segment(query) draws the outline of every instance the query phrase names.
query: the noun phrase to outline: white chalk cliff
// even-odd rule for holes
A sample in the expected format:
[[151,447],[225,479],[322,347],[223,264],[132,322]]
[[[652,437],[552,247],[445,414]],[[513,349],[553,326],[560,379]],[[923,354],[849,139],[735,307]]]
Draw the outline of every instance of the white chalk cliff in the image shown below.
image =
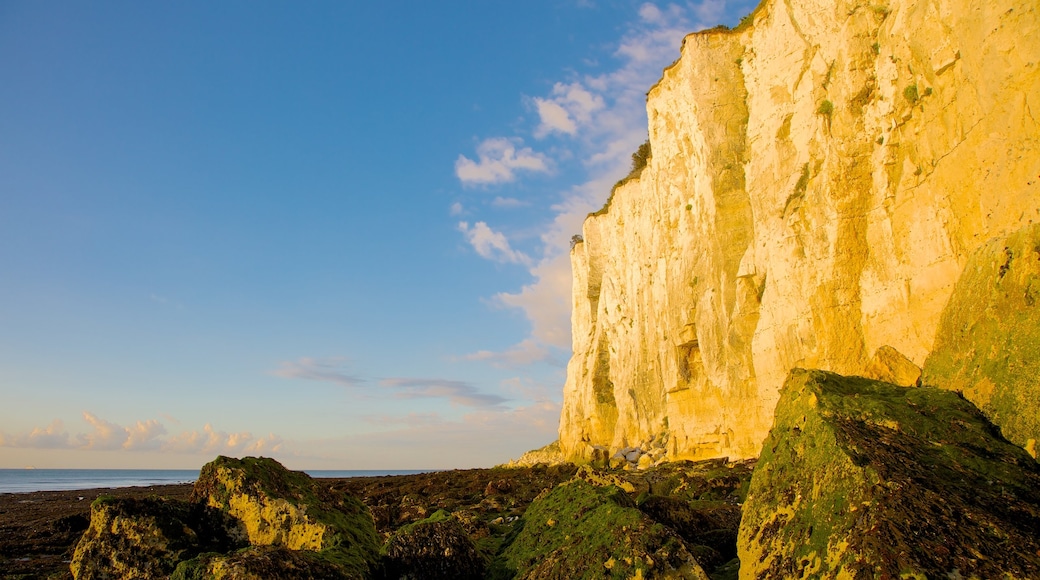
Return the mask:
[[667,458],[756,457],[771,425],[780,387],[792,367],[818,368],[845,374],[866,374],[878,349],[907,363],[922,367],[935,342],[940,316],[971,253],[991,239],[1040,221],[1040,10],[1036,0],[765,0],[741,28],[694,33],[685,38],[680,57],[647,96],[652,157],[641,174],[616,188],[607,207],[586,219],[582,241],[573,247],[573,357],[569,365],[560,430],[559,451],[568,459],[589,459],[596,445],[615,449],[635,445],[667,432]]

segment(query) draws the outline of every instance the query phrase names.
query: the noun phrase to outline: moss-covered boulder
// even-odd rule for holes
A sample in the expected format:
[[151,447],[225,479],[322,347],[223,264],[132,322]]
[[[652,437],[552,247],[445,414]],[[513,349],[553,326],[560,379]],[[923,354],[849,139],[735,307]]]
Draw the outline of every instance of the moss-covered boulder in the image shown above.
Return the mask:
[[500,578],[546,579],[569,578],[671,578],[708,579],[685,543],[672,529],[653,520],[638,510],[629,496],[615,486],[598,487],[578,478],[557,487],[531,504],[522,518],[520,530],[496,560],[493,567],[494,576]]
[[867,379],[794,369],[782,389],[773,426],[754,472],[741,520],[738,546],[741,578],[1040,578],[1040,467],[1024,450],[1007,441],[974,405],[952,392],[933,388],[906,388]]
[[484,577],[485,562],[461,521],[442,509],[429,518],[404,526],[396,531],[387,542],[383,564],[385,577],[394,579],[437,580],[478,580]]
[[203,554],[191,560],[181,562],[170,577],[170,580],[352,580],[360,577],[343,569],[340,565],[325,558],[321,553],[304,550],[291,550],[284,547],[268,546],[252,547],[229,554],[211,553]]
[[961,392],[998,425],[1009,440],[1023,446],[1040,438],[1040,224],[1034,224],[1004,238],[993,240],[982,246],[971,256],[943,312],[932,353],[925,362],[922,383]]
[[110,579],[148,579],[166,577],[173,571],[178,562],[208,551],[229,551],[245,545],[244,536],[236,523],[217,510],[181,501],[158,499],[124,499],[98,498],[91,506],[90,524],[77,545],[70,566],[73,577],[77,580]]
[[203,467],[192,494],[192,500],[224,511],[241,522],[251,545],[284,547],[290,550],[306,550],[320,553],[323,560],[335,563],[350,575],[362,576],[368,574],[378,560],[379,540],[371,517],[366,507],[353,496],[336,493],[316,483],[305,473],[287,470],[274,459],[249,457],[238,459],[221,456]]

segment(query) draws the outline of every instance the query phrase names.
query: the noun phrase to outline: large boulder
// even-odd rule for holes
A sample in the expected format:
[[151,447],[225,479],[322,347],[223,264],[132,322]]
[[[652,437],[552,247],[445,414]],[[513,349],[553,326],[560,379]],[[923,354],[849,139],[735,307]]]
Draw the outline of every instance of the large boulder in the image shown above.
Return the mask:
[[968,261],[943,312],[933,350],[925,362],[922,382],[943,388],[960,391],[998,425],[1009,440],[1024,446],[1040,438],[1040,223],[1024,228],[1007,237],[992,240],[978,249]]
[[168,576],[179,562],[208,551],[228,551],[245,546],[244,536],[238,524],[217,510],[181,501],[158,499],[118,499],[102,497],[92,502],[90,524],[77,545],[70,566],[73,577],[77,580],[87,580],[116,578],[125,579],[150,579]]
[[367,575],[378,560],[379,541],[372,518],[364,505],[352,496],[336,493],[314,482],[307,474],[288,470],[273,459],[248,457],[239,460],[222,456],[203,467],[192,494],[193,501],[225,511],[242,523],[250,544],[257,546],[273,546],[321,553],[324,559],[336,563],[347,573],[359,576]]
[[615,486],[599,487],[577,478],[555,488],[532,503],[523,516],[521,530],[495,561],[493,572],[501,577],[513,574],[519,579],[593,578],[614,577],[708,579],[685,543],[675,532],[640,512],[628,495]]
[[1040,578],[1040,467],[1023,449],[1007,441],[975,406],[953,392],[932,388],[905,388],[868,379],[795,369],[786,381],[744,505],[738,543],[741,578]]
[[258,546],[228,554],[210,553],[203,554],[191,560],[181,562],[170,577],[170,580],[351,580],[360,577],[346,571],[338,564],[324,557],[322,553],[304,550],[291,550],[284,547],[268,546]]
[[484,577],[485,563],[460,520],[442,510],[435,513],[429,518],[404,526],[395,532],[387,542],[383,564],[386,577],[394,579],[439,580],[479,580]]

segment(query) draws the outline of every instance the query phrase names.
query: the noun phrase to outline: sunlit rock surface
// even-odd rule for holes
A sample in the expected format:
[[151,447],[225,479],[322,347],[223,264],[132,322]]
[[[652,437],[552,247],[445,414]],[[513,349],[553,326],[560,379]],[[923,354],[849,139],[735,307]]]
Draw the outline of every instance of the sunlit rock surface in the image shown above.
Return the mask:
[[97,580],[113,578],[140,579],[168,577],[180,561],[194,557],[200,553],[229,551],[246,545],[238,523],[217,510],[181,501],[158,499],[114,499],[101,497],[91,504],[90,525],[78,542],[70,566],[73,577],[77,580]]
[[[599,445],[611,454],[668,432],[668,458],[756,457],[772,422],[780,387],[792,367],[812,367],[862,376],[883,346],[920,368],[935,344],[941,314],[974,250],[1040,220],[1040,10],[1034,0],[969,0],[853,2],[846,0],[766,0],[738,31],[717,30],[687,36],[680,57],[648,95],[650,161],[643,171],[616,188],[606,208],[589,217],[573,250],[573,349],[564,396],[559,445],[562,458],[591,460]],[[988,403],[997,422],[1009,420],[995,394]],[[980,393],[988,388],[981,377],[968,379]],[[1007,424],[1014,441],[1021,442],[1020,427]]]
[[991,240],[973,254],[955,287],[954,292],[943,314],[934,350],[925,363],[924,382],[960,392],[982,409],[990,419],[1001,426],[1004,435],[1014,442],[1029,448],[1035,457],[1035,441],[1040,438],[1040,225],[1031,225],[1005,238]]
[[290,550],[304,550],[318,552],[327,560],[358,576],[367,574],[377,561],[380,542],[371,516],[365,506],[353,496],[334,493],[317,483],[304,473],[289,471],[272,459],[247,457],[243,459],[219,457],[203,467],[192,494],[192,500],[224,511],[241,522],[252,545],[285,547]]
[[974,405],[952,392],[934,388],[906,388],[867,379],[799,369],[793,370],[781,393],[774,424],[756,466],[742,514],[738,544],[741,579],[806,578],[1040,578],[1040,466],[1024,450],[1007,441]]

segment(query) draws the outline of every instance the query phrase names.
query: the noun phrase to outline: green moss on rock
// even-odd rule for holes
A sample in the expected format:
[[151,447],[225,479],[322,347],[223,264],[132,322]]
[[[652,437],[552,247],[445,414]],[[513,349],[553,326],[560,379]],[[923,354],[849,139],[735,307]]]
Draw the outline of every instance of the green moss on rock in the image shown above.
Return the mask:
[[867,379],[794,369],[783,387],[773,426],[754,472],[740,527],[739,545],[742,578],[874,578],[923,577],[1040,578],[1040,466],[1020,448],[1007,441],[976,407],[955,393],[933,388],[906,388]]
[[334,492],[316,483],[305,473],[287,470],[274,459],[249,457],[237,459],[222,456],[203,467],[192,494],[193,500],[225,511],[242,522],[251,544],[257,546],[279,546],[294,550],[308,550],[320,553],[323,560],[339,565],[351,575],[366,575],[378,561],[379,542],[372,518],[365,506],[354,497]]
[[982,246],[971,256],[943,312],[934,347],[924,366],[922,382],[947,389],[960,391],[1000,427],[1007,438],[1020,445],[1026,445],[1030,439],[1040,439],[1040,298],[1040,224],[1025,227],[1006,238],[994,240]]
[[217,510],[181,501],[158,499],[119,499],[104,497],[94,501],[91,506],[90,526],[84,533],[76,547],[70,567],[73,577],[79,580],[118,578],[155,578],[169,576],[179,561],[193,557],[201,552],[231,550],[244,546],[244,541],[236,523]]
[[534,501],[526,511],[516,534],[495,563],[493,577],[534,579],[543,578],[707,578],[682,539],[674,531],[642,514],[628,496],[616,486],[597,487],[581,479],[576,479],[561,485]]
[[427,580],[451,579],[466,580],[478,580],[484,577],[486,564],[461,522],[445,510],[438,510],[429,518],[403,526],[392,535],[385,548],[383,564],[384,576],[388,578],[421,578]]
[[231,554],[209,553],[200,555],[194,559],[180,563],[171,576],[169,580],[354,580],[364,577],[344,570],[336,563],[328,560],[319,552],[290,550],[284,547],[262,546],[248,548]]

